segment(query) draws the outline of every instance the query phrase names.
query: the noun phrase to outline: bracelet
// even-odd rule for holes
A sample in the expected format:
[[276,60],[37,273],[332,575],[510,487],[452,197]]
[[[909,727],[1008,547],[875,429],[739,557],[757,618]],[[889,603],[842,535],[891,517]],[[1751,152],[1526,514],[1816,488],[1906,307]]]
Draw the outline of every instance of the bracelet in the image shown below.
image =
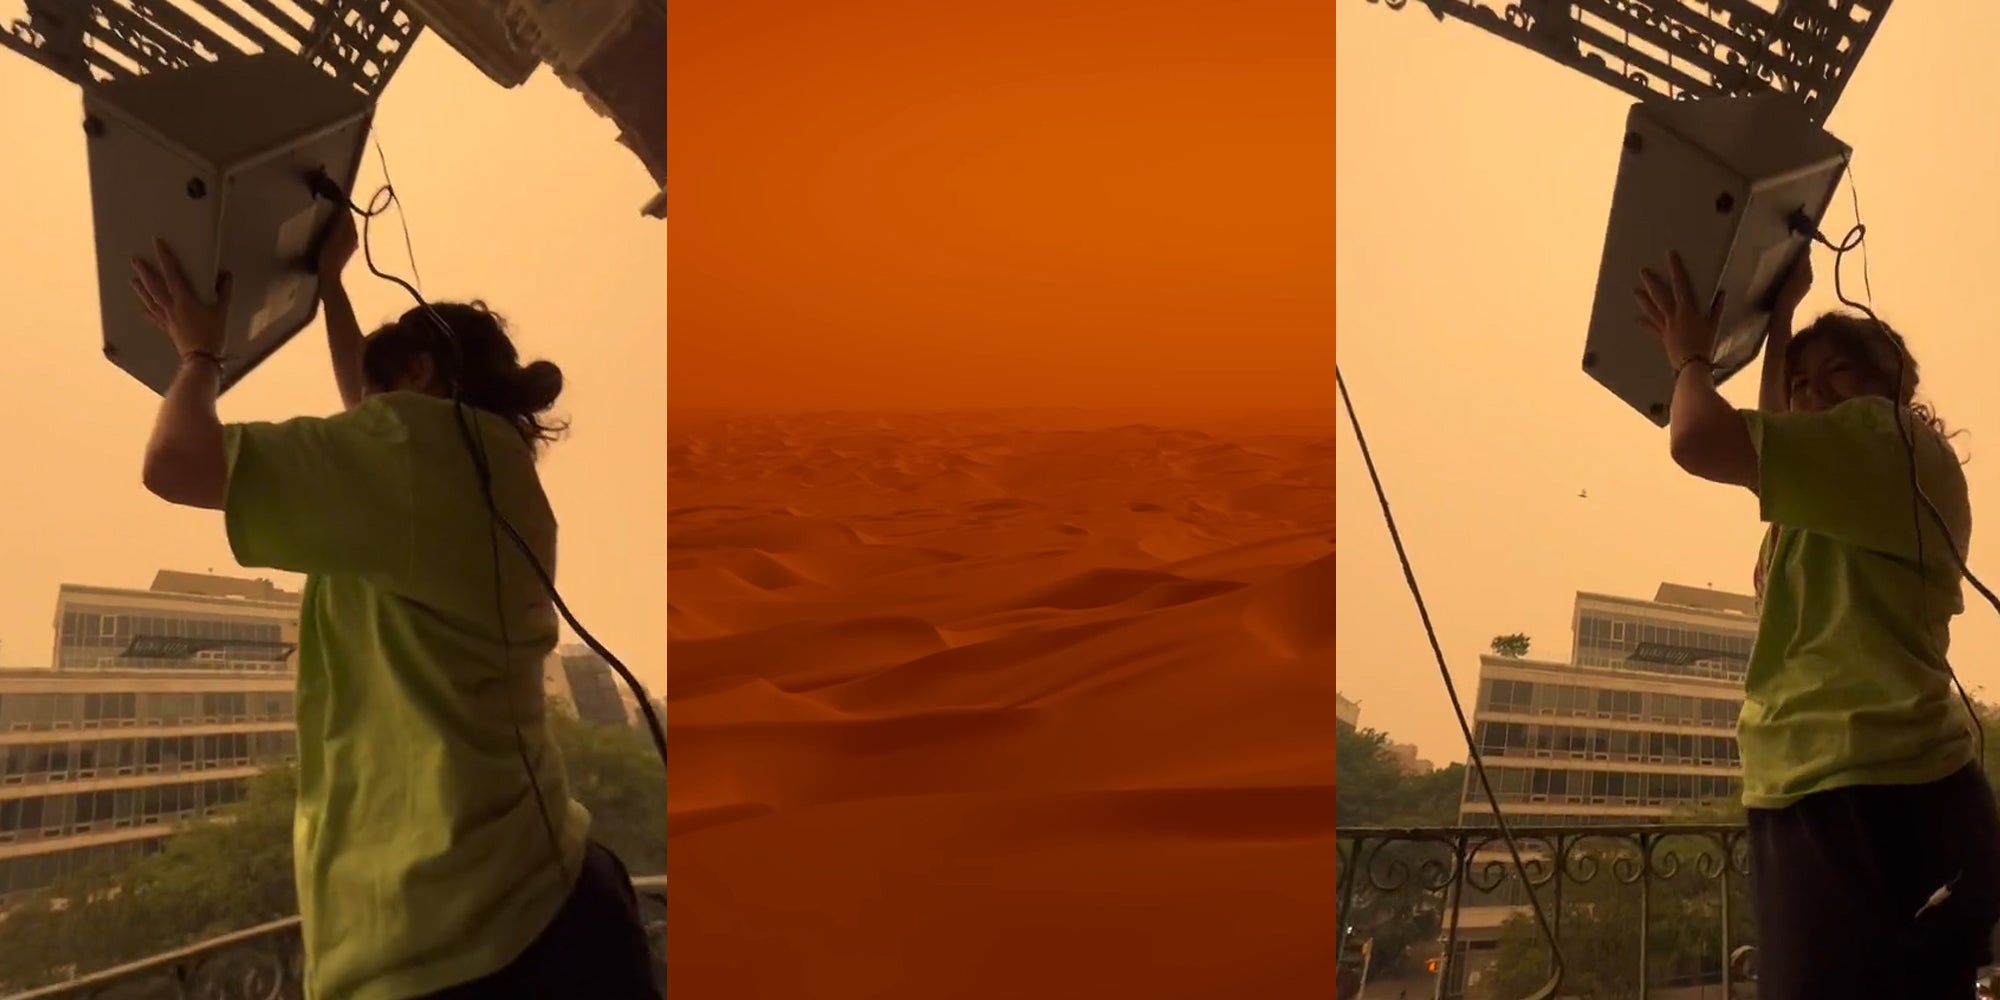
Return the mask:
[[1707,369],[1712,373],[1715,367],[1713,362],[1709,359],[1697,356],[1692,356],[1684,359],[1674,366],[1674,376],[1677,381],[1689,366],[1699,365]]
[[190,363],[196,361],[204,361],[212,364],[219,370],[225,367],[225,358],[220,354],[212,351],[202,350],[188,351],[181,355],[180,366],[184,368]]

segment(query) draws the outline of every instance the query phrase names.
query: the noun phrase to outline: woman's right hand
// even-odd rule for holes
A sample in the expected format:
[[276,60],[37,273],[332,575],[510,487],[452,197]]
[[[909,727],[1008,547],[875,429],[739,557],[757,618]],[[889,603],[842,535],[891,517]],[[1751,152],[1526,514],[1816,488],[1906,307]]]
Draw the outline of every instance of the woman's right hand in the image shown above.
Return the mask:
[[1772,316],[1793,316],[1810,290],[1814,279],[1811,259],[1812,247],[1808,243],[1779,287],[1773,303]]
[[316,272],[324,287],[339,282],[345,269],[358,247],[358,234],[353,215],[345,210],[338,210],[321,241],[315,263]]

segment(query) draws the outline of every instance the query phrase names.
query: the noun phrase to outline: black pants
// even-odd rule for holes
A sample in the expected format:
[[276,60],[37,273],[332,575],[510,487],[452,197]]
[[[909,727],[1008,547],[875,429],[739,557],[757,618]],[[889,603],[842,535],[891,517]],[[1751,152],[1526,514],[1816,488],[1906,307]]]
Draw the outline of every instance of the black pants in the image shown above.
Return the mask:
[[[1950,777],[1928,785],[1854,787],[1811,795],[1784,809],[1748,811],[1753,901],[1757,927],[1757,996],[1763,1000],[1971,1000],[1978,970],[1991,960],[1991,938],[2000,910],[2000,815],[1981,771],[1970,765]],[[1935,906],[1926,903],[1946,885],[1951,893]]]
[[656,981],[656,960],[649,946],[628,871],[614,853],[593,841],[588,847],[575,889],[547,929],[512,963],[486,977],[433,994],[424,1000],[547,1000],[572,997],[596,1000],[660,1000],[662,995]]

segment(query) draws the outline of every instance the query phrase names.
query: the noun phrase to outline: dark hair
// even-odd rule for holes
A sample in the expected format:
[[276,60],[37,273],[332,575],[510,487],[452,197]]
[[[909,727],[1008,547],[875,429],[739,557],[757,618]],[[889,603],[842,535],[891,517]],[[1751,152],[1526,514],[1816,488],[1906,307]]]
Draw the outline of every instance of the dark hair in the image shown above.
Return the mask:
[[[513,422],[529,445],[554,441],[566,430],[567,424],[541,416],[554,405],[564,386],[560,368],[543,359],[522,366],[517,350],[507,332],[505,320],[478,300],[466,303],[448,302],[416,307],[364,337],[362,366],[365,383],[375,391],[393,387],[418,357],[429,356],[439,374],[465,404],[502,416]],[[451,328],[447,339],[431,312]]]
[[1834,311],[1823,314],[1795,334],[1786,350],[1785,365],[1788,373],[1794,369],[1806,345],[1823,339],[1849,361],[1863,366],[1880,377],[1884,385],[1896,381],[1900,367],[1901,385],[1897,386],[1894,400],[1947,440],[1961,433],[1949,429],[1931,404],[1916,397],[1921,372],[1903,337],[1885,322],[1852,312]]

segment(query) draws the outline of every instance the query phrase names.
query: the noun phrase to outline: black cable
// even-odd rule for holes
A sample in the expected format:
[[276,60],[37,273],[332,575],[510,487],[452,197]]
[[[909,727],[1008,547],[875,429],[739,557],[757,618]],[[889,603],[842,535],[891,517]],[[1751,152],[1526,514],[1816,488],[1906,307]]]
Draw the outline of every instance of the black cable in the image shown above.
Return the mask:
[[420,293],[423,284],[413,245],[406,206],[393,196],[393,181],[379,137],[373,137],[373,143],[383,174],[384,186],[383,190],[389,192],[397,211],[397,218],[403,239],[407,259],[412,271],[411,281]]
[[[452,354],[446,375],[454,412],[454,422],[469,452],[489,515],[488,523],[495,599],[495,623],[500,632],[500,666],[504,673],[512,656],[512,640],[508,632],[504,592],[505,585],[495,524],[505,520],[492,491],[490,461],[473,417],[466,413],[459,374],[463,366],[463,351],[453,331],[410,284],[378,267],[372,255],[371,227],[373,219],[395,206],[407,235],[407,224],[389,179],[385,156],[382,161],[385,183],[372,199],[369,210],[359,210],[331,180],[320,174],[336,205],[343,205],[363,218],[359,243],[367,267],[376,277],[395,283],[410,293],[437,325]],[[561,840],[536,773],[537,762],[530,759],[519,721],[509,723],[515,737],[516,750],[557,868],[567,878],[569,873],[563,856]],[[535,562],[536,556],[522,543],[528,559]],[[324,196],[330,195],[316,184],[314,189]],[[410,253],[415,271],[413,248]]]
[[[557,610],[583,643],[615,670],[634,693],[663,763],[667,757],[665,734],[643,686],[628,668],[585,628],[563,600],[551,574],[525,540],[493,503],[483,447],[462,422],[460,428],[473,452],[492,517],[521,551],[549,594]],[[396,284],[412,297],[439,328],[454,351],[454,362],[461,360],[458,342],[450,326],[408,280],[382,270],[373,259],[366,231],[370,220],[400,203],[392,186],[385,183],[370,200],[370,208],[363,209],[353,203],[324,173],[317,173],[310,179],[316,193],[346,207],[364,220],[361,243],[366,267],[378,278]],[[454,377],[453,398],[462,415],[467,405],[459,397]]]
[[[1335,365],[1336,387],[1349,423],[1352,428],[1388,532],[1424,630],[1469,755],[1469,761],[1488,804],[1516,872],[1520,876],[1541,935],[1551,951],[1552,975],[1546,984],[1524,1000],[1549,1000],[1560,986],[1565,970],[1561,947],[1530,878],[1516,840],[1494,791],[1453,679],[1396,523],[1381,479],[1357,417],[1343,374]],[[1551,863],[1560,866],[1564,861],[1559,855]],[[1457,861],[1469,867],[1470,857]],[[1460,892],[1469,883],[1461,879]]]
[[[378,277],[398,283],[411,292],[444,333],[454,355],[450,382],[455,422],[470,451],[489,513],[489,544],[493,570],[496,627],[500,630],[501,666],[505,671],[512,653],[512,641],[506,625],[505,588],[496,523],[506,523],[492,492],[490,462],[482,438],[466,411],[457,374],[463,362],[463,353],[448,327],[421,297],[420,291],[381,270],[372,259],[372,243],[367,232],[374,216],[394,205],[413,276],[420,277],[404,206],[394,194],[393,181],[379,138],[374,142],[385,182],[375,201],[387,196],[382,205],[363,215],[361,245],[366,266]],[[566,872],[558,835],[537,776],[538,760],[531,760],[519,721],[512,723],[516,749],[559,870]],[[534,555],[516,533],[516,539],[529,560],[539,566]],[[553,583],[546,584],[553,593]]]
[[[383,270],[372,257],[371,222],[392,207],[397,207],[414,275],[417,266],[408,228],[378,141],[385,182],[370,200],[370,206],[363,210],[321,169],[305,179],[315,195],[356,214],[362,221],[359,243],[366,266],[374,276],[403,288],[434,323],[451,351],[448,381],[456,425],[472,461],[489,517],[489,538],[493,559],[496,626],[500,631],[503,668],[512,653],[512,640],[508,633],[498,529],[505,531],[532,568],[557,610],[586,646],[612,667],[633,691],[663,765],[667,758],[665,733],[644,687],[621,661],[583,626],[562,598],[552,576],[531,546],[500,510],[493,492],[490,461],[475,419],[468,411],[459,374],[463,370],[464,352],[454,330],[410,282]],[[568,875],[555,825],[536,774],[536,762],[530,759],[519,722],[513,725],[518,755],[559,870]]]
[[[1867,317],[1897,357],[1895,384],[1897,422],[1904,447],[1910,488],[1912,492],[1912,515],[1917,567],[1921,578],[1927,570],[1922,514],[1928,509],[1961,576],[2000,614],[2000,598],[1972,572],[1960,542],[1956,539],[1944,515],[1923,488],[1920,478],[1915,432],[1909,421],[1911,407],[1899,402],[1910,359],[1906,348],[1872,309],[1872,283],[1869,278],[1865,245],[1866,227],[1862,221],[1857,187],[1850,162],[1845,165],[1855,221],[1838,245],[1807,223],[1806,230],[1812,240],[1834,252],[1834,290],[1837,301]],[[1966,710],[1976,745],[1976,764],[1985,770],[1986,743],[1983,723],[1972,699],[1943,650],[1938,652]],[[1842,282],[1842,266],[1848,253],[1861,250],[1863,291],[1867,304],[1847,297]],[[1929,629],[1928,588],[1921,585],[1917,588],[1921,622]]]

